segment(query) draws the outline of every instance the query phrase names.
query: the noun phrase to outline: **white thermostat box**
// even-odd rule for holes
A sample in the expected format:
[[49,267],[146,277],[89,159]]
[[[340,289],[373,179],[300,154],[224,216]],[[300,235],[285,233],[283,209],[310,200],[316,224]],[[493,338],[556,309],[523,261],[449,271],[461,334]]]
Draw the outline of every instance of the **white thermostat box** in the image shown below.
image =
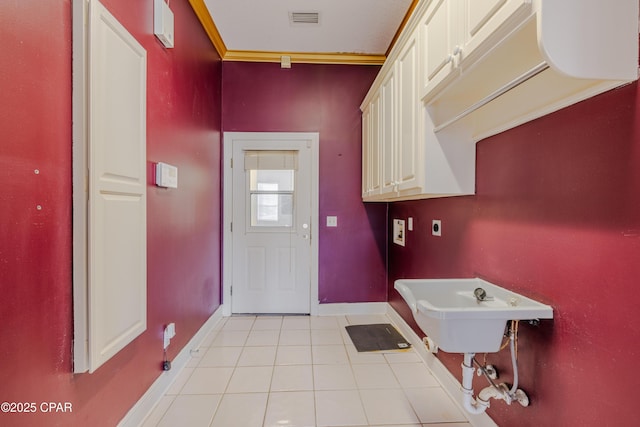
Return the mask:
[[165,0],[154,0],[154,33],[166,48],[174,48],[174,15]]
[[156,185],[160,187],[177,188],[178,180],[178,172],[177,167],[164,163],[160,162],[156,164]]

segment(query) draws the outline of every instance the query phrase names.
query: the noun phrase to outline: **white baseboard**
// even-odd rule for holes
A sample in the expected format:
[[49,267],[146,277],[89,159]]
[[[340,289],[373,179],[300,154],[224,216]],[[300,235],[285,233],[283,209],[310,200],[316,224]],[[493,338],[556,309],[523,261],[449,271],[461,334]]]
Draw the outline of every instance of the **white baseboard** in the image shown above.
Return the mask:
[[462,405],[463,395],[460,383],[442,363],[439,359],[429,352],[419,336],[413,330],[393,308],[393,307],[387,304],[388,309],[386,313],[407,340],[411,343],[413,347],[429,368],[434,376],[456,404],[472,426],[477,427],[497,427],[497,424],[485,413],[477,415],[471,414],[466,411]]
[[163,372],[120,422],[117,427],[137,427],[141,425],[147,416],[151,413],[155,406],[164,395],[178,375],[186,365],[191,357],[190,351],[199,347],[202,342],[213,329],[223,316],[223,310],[220,306],[196,333],[187,344],[171,362],[173,368],[169,371]]
[[342,303],[318,304],[317,309],[315,311],[318,316],[347,315],[365,315],[386,314],[387,312],[388,303],[384,302],[377,303]]

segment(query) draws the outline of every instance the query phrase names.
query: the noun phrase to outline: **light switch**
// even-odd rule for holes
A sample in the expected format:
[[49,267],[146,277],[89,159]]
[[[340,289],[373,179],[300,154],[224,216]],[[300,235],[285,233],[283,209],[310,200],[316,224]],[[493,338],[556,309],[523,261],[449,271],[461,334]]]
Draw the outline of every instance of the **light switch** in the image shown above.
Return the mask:
[[337,221],[337,216],[327,216],[326,219],[326,226],[329,227],[336,227],[338,226]]

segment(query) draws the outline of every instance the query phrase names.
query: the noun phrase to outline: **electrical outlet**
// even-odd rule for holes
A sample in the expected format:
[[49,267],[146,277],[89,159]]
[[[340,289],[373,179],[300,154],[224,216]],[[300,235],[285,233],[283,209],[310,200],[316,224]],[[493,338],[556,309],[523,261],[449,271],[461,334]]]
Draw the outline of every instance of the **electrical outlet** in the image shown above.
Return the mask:
[[441,220],[432,220],[432,235],[435,236],[441,236],[442,234],[442,227]]

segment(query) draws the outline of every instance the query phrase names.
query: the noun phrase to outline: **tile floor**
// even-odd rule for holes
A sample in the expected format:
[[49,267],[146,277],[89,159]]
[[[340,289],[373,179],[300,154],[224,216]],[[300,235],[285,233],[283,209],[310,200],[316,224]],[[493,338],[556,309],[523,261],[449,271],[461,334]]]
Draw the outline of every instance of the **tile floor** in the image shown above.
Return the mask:
[[466,419],[413,350],[400,353],[357,353],[344,327],[349,324],[392,323],[386,316],[237,316],[223,319],[210,334],[197,352],[192,352],[193,357],[144,423],[142,427],[200,427],[353,426],[470,427]]

